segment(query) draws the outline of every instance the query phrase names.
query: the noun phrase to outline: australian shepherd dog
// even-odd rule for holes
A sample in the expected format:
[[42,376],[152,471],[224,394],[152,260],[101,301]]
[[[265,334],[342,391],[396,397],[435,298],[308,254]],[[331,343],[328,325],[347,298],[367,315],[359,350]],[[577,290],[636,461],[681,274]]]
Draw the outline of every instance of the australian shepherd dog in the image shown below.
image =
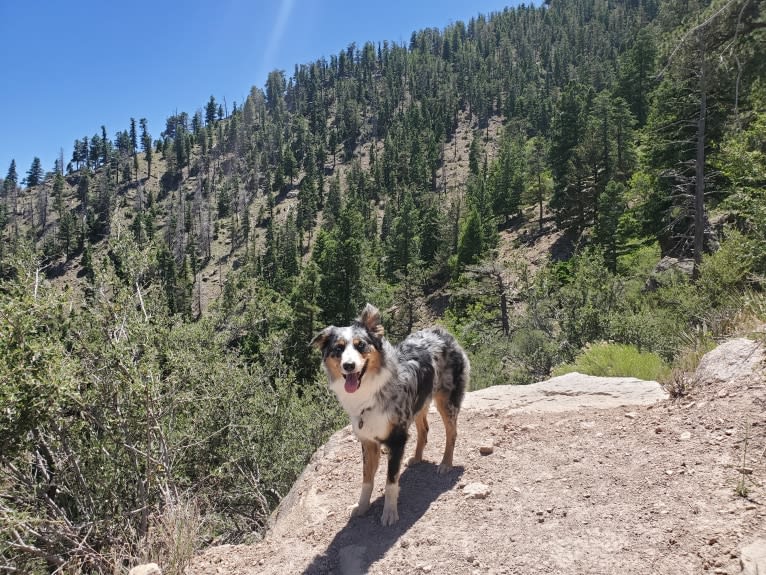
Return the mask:
[[386,340],[378,309],[368,303],[359,317],[348,327],[327,327],[313,339],[312,344],[321,350],[330,387],[349,416],[354,433],[361,440],[363,463],[363,483],[358,503],[353,510],[353,516],[364,514],[368,510],[382,445],[388,449],[388,464],[384,506],[381,521],[385,527],[398,521],[399,474],[410,425],[414,420],[417,430],[417,442],[414,455],[408,463],[421,462],[429,428],[427,417],[432,398],[443,420],[446,432],[446,446],[438,471],[443,474],[451,469],[457,432],[457,420],[462,400],[469,383],[470,364],[465,352],[449,333],[437,326],[412,334],[395,347]]

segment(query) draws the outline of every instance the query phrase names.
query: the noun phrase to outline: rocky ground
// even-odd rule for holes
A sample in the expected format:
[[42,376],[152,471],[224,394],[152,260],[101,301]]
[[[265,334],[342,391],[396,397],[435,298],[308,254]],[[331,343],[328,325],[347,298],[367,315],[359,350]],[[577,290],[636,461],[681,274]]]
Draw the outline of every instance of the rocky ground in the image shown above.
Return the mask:
[[[435,464],[443,447],[443,428],[437,414],[432,414],[426,462],[406,468],[401,475],[400,521],[392,527],[380,526],[385,465],[379,469],[371,509],[364,517],[350,518],[349,509],[357,500],[361,477],[361,449],[348,428],[337,433],[314,457],[274,517],[272,529],[258,545],[213,547],[201,553],[187,570],[188,575],[305,573],[360,573],[655,574],[743,573],[743,563],[751,562],[752,574],[766,567],[747,557],[766,536],[766,392],[763,344],[737,339],[706,355],[694,379],[693,392],[679,399],[659,399],[658,388],[646,389],[630,400],[619,393],[632,386],[623,382],[616,387],[591,381],[591,391],[578,384],[497,388],[474,393],[461,413],[454,471],[439,477]],[[747,496],[736,493],[743,480]]]

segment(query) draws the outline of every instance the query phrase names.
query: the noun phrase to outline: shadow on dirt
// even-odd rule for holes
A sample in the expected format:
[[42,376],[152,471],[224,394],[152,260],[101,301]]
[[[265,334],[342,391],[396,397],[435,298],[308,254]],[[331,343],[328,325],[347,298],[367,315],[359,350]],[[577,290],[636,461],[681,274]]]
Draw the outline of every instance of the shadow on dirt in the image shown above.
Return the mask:
[[[324,552],[316,556],[303,572],[304,575],[315,575],[333,573],[352,575],[366,573],[371,565],[380,559],[425,513],[430,506],[441,494],[453,489],[464,471],[462,466],[455,467],[447,475],[438,475],[436,464],[429,462],[423,462],[411,467],[407,467],[400,477],[400,492],[398,504],[399,521],[390,527],[383,527],[380,522],[383,506],[383,496],[378,497],[364,516],[351,518],[342,530],[338,532]],[[361,487],[354,484],[354,489]]]

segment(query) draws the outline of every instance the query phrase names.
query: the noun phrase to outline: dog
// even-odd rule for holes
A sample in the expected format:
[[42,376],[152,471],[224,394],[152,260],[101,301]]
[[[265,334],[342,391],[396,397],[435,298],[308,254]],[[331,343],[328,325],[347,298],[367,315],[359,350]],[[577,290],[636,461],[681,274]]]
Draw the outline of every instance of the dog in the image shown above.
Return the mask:
[[421,462],[429,428],[427,417],[432,398],[443,420],[446,432],[446,445],[438,471],[441,475],[452,468],[454,447],[457,435],[457,420],[464,394],[469,385],[470,363],[467,355],[451,334],[438,326],[411,334],[394,348],[385,337],[379,309],[368,303],[356,320],[348,327],[329,326],[314,337],[311,344],[321,350],[324,369],[328,377],[330,387],[349,416],[353,430],[362,445],[363,479],[360,497],[352,512],[353,516],[363,515],[369,509],[375,474],[379,464],[381,445],[389,452],[384,504],[381,522],[385,527],[394,524],[398,519],[399,473],[410,426],[414,420],[417,430],[417,444],[409,465]]

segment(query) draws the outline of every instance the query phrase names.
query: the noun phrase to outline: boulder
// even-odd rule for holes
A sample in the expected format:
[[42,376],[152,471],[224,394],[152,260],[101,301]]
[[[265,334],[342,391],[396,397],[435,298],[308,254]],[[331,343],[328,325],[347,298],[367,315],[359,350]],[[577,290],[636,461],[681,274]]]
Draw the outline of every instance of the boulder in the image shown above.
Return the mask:
[[752,543],[742,548],[740,552],[740,562],[742,570],[742,575],[766,575],[766,539],[757,539]]
[[695,377],[697,383],[705,385],[734,382],[745,379],[752,380],[753,374],[762,373],[765,357],[763,343],[744,338],[737,338],[723,343],[703,356],[696,370]]
[[603,377],[591,376],[574,372],[529,385],[507,385],[495,386],[475,391],[466,395],[463,406],[468,409],[502,409],[512,413],[521,412],[561,412],[585,408],[611,408],[624,406],[649,405],[667,398],[668,394],[658,382],[626,377]]
[[133,567],[129,572],[129,575],[162,575],[162,572],[159,566],[155,563],[148,563]]
[[647,281],[645,287],[646,291],[654,291],[676,273],[690,278],[693,274],[694,266],[694,260],[686,258],[677,258],[665,256],[658,262]]

